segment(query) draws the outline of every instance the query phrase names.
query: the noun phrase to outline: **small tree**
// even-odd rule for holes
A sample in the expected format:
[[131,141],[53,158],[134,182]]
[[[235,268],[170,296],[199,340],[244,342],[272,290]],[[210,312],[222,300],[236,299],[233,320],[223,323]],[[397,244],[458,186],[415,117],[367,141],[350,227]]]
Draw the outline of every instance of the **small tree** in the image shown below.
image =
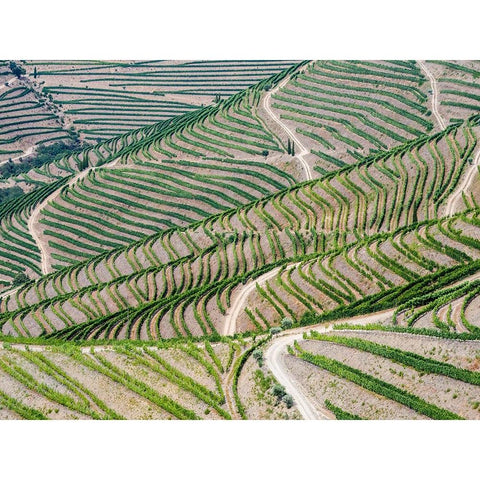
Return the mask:
[[13,74],[18,78],[19,78],[26,73],[26,69],[12,61],[9,62],[9,67]]
[[260,367],[263,365],[263,354],[262,350],[258,349],[255,349],[252,354],[253,357],[257,362]]
[[291,155],[294,156],[295,156],[295,144],[296,143],[292,142],[291,147]]
[[279,327],[273,327],[271,328],[270,329],[270,333],[273,335],[280,333],[283,330]]
[[34,67],[34,70],[33,75],[36,80],[37,77],[37,67]]
[[281,326],[283,329],[287,329],[292,327],[293,325],[293,320],[290,318],[288,317],[284,317],[281,322]]
[[288,394],[285,394],[282,398],[282,399],[285,403],[287,407],[287,408],[291,408],[293,405],[294,401],[292,396]]
[[24,273],[18,273],[14,278],[11,285],[15,287],[21,285],[29,281],[31,279]]
[[265,158],[269,155],[269,151],[268,150],[264,150],[263,149],[262,154]]
[[278,383],[277,383],[273,385],[272,390],[272,394],[278,398],[279,400],[285,396],[286,395],[286,391],[284,386]]

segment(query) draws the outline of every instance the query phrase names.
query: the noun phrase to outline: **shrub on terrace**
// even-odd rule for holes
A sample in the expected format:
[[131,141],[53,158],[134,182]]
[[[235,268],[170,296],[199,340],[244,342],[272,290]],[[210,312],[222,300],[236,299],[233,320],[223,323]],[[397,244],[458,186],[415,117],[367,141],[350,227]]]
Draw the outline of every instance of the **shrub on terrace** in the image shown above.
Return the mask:
[[255,349],[252,354],[253,357],[257,362],[260,367],[263,365],[263,354],[262,350],[258,349]]
[[281,324],[282,329],[287,329],[292,327],[293,325],[293,321],[291,318],[287,317],[286,317],[282,319]]
[[286,395],[286,391],[284,386],[278,383],[277,383],[273,385],[272,390],[272,394],[278,398],[278,401]]
[[20,78],[23,74],[24,76],[26,72],[25,68],[24,68],[13,61],[10,61],[9,63],[9,67],[13,74],[18,78]]
[[287,394],[283,396],[282,399],[285,403],[287,407],[287,408],[291,408],[293,405],[294,401],[292,396],[288,394]]
[[[8,201],[12,199],[20,196],[24,193],[22,189],[21,188],[17,186],[12,186],[14,187],[4,188],[0,189],[0,203]],[[7,162],[10,163],[12,162]]]
[[11,162],[7,162],[0,166],[0,176],[7,178],[13,176],[18,175],[31,169],[40,167],[43,165],[51,163],[59,159],[65,154],[80,151],[88,145],[77,141],[70,142],[72,143],[56,142],[48,146],[42,145],[38,147],[36,154],[24,158],[21,163]]
[[30,279],[25,273],[18,273],[14,278],[12,282],[12,286],[15,287],[23,284],[31,280]]

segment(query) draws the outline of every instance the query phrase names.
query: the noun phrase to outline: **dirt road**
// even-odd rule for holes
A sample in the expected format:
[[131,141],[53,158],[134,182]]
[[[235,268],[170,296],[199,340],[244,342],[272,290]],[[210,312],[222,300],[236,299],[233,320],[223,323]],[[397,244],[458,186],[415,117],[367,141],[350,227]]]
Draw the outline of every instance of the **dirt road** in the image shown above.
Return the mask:
[[444,130],[446,127],[445,123],[440,114],[438,110],[438,85],[436,80],[432,73],[428,69],[426,65],[423,61],[418,61],[421,68],[427,76],[431,84],[432,90],[432,112],[436,119],[439,125],[441,130]]
[[384,311],[352,318],[339,320],[325,325],[303,327],[298,329],[290,330],[273,338],[265,353],[266,364],[279,383],[285,387],[287,392],[294,398],[295,404],[303,418],[308,420],[327,419],[331,419],[335,418],[331,412],[323,408],[314,402],[294,378],[292,378],[284,361],[287,345],[293,345],[294,340],[302,340],[304,332],[314,330],[321,333],[332,331],[334,324],[345,323],[349,323],[357,325],[365,325],[371,323],[375,323],[388,318],[393,314],[394,309],[390,309]]
[[226,314],[223,335],[226,336],[232,336],[236,331],[236,321],[249,294],[255,289],[257,284],[260,285],[264,283],[268,280],[276,276],[276,274],[280,271],[281,267],[277,267],[244,286],[237,298],[235,300]]
[[[59,196],[63,187],[61,187],[53,192],[42,202],[35,207],[30,216],[28,222],[28,229],[30,234],[36,243],[41,253],[41,272],[45,275],[51,272],[51,266],[46,244],[40,237],[39,224],[38,220],[41,212],[47,205]],[[98,168],[113,168],[121,158],[118,158],[111,163],[103,165],[100,167],[90,167],[80,172],[69,181],[66,186],[71,187],[81,179],[87,176],[89,172]]]
[[274,94],[281,88],[287,84],[290,78],[286,78],[272,90],[268,92],[265,96],[263,100],[263,106],[265,110],[275,123],[276,123],[285,131],[288,136],[294,143],[296,147],[300,147],[300,152],[295,155],[295,156],[301,163],[305,171],[306,180],[310,180],[313,179],[312,173],[310,167],[306,161],[305,162],[304,156],[310,153],[308,149],[302,144],[298,138],[288,126],[278,117],[275,114],[270,107],[270,100],[273,94]]
[[[15,161],[28,156],[32,154],[34,152],[35,148],[36,147],[32,146],[28,148],[23,154],[16,157],[14,157],[10,160]],[[8,160],[1,161],[0,164],[1,165],[9,162],[9,158]]]
[[472,163],[463,179],[462,183],[460,184],[450,196],[448,200],[445,212],[445,216],[451,216],[455,213],[456,204],[461,197],[463,192],[468,189],[475,175],[478,174],[478,168],[480,161],[480,148],[476,154]]

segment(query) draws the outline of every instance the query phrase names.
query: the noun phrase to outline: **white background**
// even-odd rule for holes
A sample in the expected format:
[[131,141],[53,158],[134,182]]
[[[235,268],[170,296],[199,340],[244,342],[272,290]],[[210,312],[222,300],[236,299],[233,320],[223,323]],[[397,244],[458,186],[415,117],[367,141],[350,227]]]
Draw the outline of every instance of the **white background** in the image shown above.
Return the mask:
[[[474,2],[462,1],[329,1],[294,0],[289,2],[265,0],[221,1],[177,1],[167,5],[161,0],[101,1],[4,0],[0,7],[0,59],[317,59],[475,59],[479,58],[478,21]],[[252,422],[13,422],[0,422],[0,476],[4,479],[116,479],[144,477],[148,479],[333,479],[456,479],[478,478],[478,434],[480,423],[470,422]]]

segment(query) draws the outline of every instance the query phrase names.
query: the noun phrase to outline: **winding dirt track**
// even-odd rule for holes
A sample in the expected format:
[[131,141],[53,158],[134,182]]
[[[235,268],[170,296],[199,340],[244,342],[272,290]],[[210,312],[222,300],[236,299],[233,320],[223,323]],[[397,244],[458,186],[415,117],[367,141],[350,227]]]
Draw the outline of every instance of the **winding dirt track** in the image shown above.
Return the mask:
[[[30,146],[22,155],[20,155],[11,159],[13,161],[15,161],[28,156],[32,154],[34,152],[35,148],[34,146]],[[0,161],[0,165],[4,164],[10,161],[11,160],[5,160],[1,162]]]
[[305,171],[306,180],[310,180],[313,179],[312,173],[310,167],[306,161],[305,162],[304,156],[310,153],[308,149],[304,146],[292,131],[286,124],[282,122],[280,118],[276,116],[270,107],[270,100],[273,94],[275,94],[277,91],[288,83],[291,78],[288,77],[285,79],[273,89],[266,94],[263,100],[263,106],[266,112],[267,112],[274,122],[278,124],[286,133],[295,144],[300,147],[300,152],[294,156],[296,157],[301,163]]
[[314,330],[318,332],[323,333],[333,330],[333,325],[340,323],[349,323],[359,325],[365,325],[371,323],[375,323],[388,318],[393,314],[394,309],[389,309],[384,311],[352,318],[339,320],[326,325],[321,325],[316,327],[310,326],[292,330],[274,337],[266,351],[265,356],[267,366],[278,381],[285,387],[287,392],[292,396],[299,411],[303,418],[307,420],[330,419],[334,418],[333,414],[320,406],[313,401],[295,379],[291,377],[284,360],[287,345],[293,345],[294,340],[301,340],[303,336],[303,332]]
[[457,188],[450,196],[448,200],[445,212],[445,216],[452,216],[455,212],[455,207],[463,192],[468,189],[474,177],[478,172],[478,167],[480,163],[480,148],[476,154],[472,163],[464,177],[463,182]]
[[[51,272],[50,260],[46,244],[40,236],[39,225],[39,217],[41,212],[48,204],[59,196],[64,187],[57,189],[42,202],[35,207],[30,216],[28,222],[28,230],[38,247],[41,253],[41,266],[42,274],[46,275]],[[120,158],[118,158],[111,163],[97,167],[92,166],[80,172],[71,179],[66,185],[66,187],[70,187],[83,178],[88,175],[89,172],[97,169],[98,168],[111,168],[116,165]]]
[[245,301],[250,293],[255,289],[257,284],[260,285],[272,278],[280,271],[281,267],[277,267],[254,280],[254,281],[244,286],[240,293],[231,306],[225,317],[225,321],[223,335],[228,336],[235,334],[237,317],[240,313]]
[[419,60],[418,62],[421,68],[427,76],[431,84],[432,90],[432,111],[442,131],[446,128],[445,123],[440,114],[438,108],[438,85],[436,80],[432,73],[429,70],[424,62]]

